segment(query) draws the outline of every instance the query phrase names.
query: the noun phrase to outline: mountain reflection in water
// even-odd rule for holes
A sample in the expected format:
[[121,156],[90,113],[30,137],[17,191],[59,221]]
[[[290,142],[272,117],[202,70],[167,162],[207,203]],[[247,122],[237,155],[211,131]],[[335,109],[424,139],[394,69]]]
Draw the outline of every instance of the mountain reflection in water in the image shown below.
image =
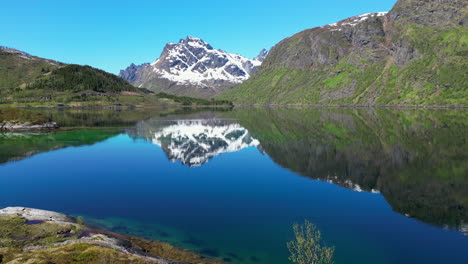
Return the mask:
[[[138,122],[134,136],[141,137],[160,146],[171,161],[179,161],[192,167],[202,165],[215,156],[224,153],[238,151],[247,147],[257,147],[279,165],[309,178],[326,181],[358,192],[365,191],[382,194],[395,211],[407,216],[440,226],[454,228],[466,233],[468,220],[467,189],[468,191],[466,127],[462,118],[453,118],[453,111],[418,110],[358,109],[279,109],[249,108],[216,114],[187,116],[170,120],[158,118]],[[456,114],[464,116],[465,111]]]
[[464,110],[378,109],[314,109],[307,108],[285,109],[259,109],[241,109],[227,114],[239,120],[241,125],[247,128],[254,138],[258,139],[264,151],[279,165],[306,177],[331,182],[358,191],[380,192],[395,211],[410,217],[443,227],[451,227],[466,233],[468,229],[468,144],[466,138],[468,134],[467,116],[468,112]]
[[163,127],[158,120],[141,121],[137,126],[137,135],[144,138],[161,147],[172,162],[178,161],[191,167],[201,166],[212,158],[223,153],[236,152],[248,147],[259,147],[259,141],[251,137],[250,133],[244,128],[238,124],[227,120],[217,119],[207,119],[193,120],[187,119],[185,120],[177,120],[170,122],[165,122]]

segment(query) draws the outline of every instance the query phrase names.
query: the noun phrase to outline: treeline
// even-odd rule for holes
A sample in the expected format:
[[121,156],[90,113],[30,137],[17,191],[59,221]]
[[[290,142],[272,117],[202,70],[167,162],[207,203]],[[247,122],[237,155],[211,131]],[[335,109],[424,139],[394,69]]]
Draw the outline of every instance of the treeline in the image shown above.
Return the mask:
[[53,71],[53,72],[48,75],[38,79],[26,87],[26,89],[35,89],[59,91],[63,91],[78,92],[88,90],[104,93],[110,92],[135,91],[150,92],[148,91],[133,87],[124,80],[116,76],[95,68],[88,66],[72,65],[68,65]]
[[216,100],[212,99],[208,100],[206,99],[196,98],[184,96],[178,96],[161,92],[155,95],[160,98],[162,98],[169,99],[174,101],[183,105],[197,105],[218,106],[233,106],[233,102],[226,100]]

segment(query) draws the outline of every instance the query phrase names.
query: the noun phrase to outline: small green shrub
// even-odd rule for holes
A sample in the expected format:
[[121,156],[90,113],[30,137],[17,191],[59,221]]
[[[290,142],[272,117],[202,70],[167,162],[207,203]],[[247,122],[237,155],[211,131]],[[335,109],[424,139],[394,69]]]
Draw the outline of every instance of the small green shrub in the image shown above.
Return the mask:
[[324,246],[321,240],[322,239],[321,232],[317,229],[315,225],[310,222],[306,220],[303,225],[295,224],[293,226],[294,233],[295,235],[295,239],[287,243],[287,246],[291,254],[289,258],[293,263],[300,264],[329,264],[333,263],[334,247],[330,247]]

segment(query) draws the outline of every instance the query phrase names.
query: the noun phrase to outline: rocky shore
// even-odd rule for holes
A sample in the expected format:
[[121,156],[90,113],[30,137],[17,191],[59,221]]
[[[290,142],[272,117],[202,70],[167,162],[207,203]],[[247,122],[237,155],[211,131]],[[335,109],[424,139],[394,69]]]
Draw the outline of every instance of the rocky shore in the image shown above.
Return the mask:
[[48,122],[40,124],[34,124],[30,122],[5,121],[0,121],[0,132],[1,130],[8,131],[22,131],[43,130],[50,130],[55,129],[59,127],[56,122]]
[[31,111],[26,109],[16,108],[0,108],[0,131],[27,131],[46,130],[50,130],[58,128],[57,123],[52,120],[47,116],[43,113],[39,111]]
[[80,263],[146,263],[169,264],[198,263],[205,263],[210,264],[223,263],[219,260],[206,258],[195,253],[174,247],[167,243],[126,236],[119,234],[85,225],[80,218],[77,219],[60,213],[24,207],[8,207],[0,210],[0,263],[53,263],[57,264]]

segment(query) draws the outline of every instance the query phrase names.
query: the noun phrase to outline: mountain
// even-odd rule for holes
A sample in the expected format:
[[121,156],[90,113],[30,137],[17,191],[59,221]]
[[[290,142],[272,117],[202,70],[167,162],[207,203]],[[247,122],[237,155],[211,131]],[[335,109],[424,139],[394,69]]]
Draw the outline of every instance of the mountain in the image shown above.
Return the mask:
[[105,93],[106,92],[137,91],[140,90],[130,85],[124,80],[114,75],[101,70],[86,66],[66,64],[51,60],[33,56],[25,52],[10,48],[4,47],[0,47],[0,89],[8,91],[34,90],[47,93],[51,91],[61,92],[66,91],[76,92],[88,90]]
[[0,47],[0,90],[13,88],[24,87],[29,83],[41,76],[46,75],[51,71],[65,65],[55,61],[37,57],[22,51],[6,47]]
[[467,6],[465,0],[399,0],[390,12],[373,13],[356,16],[328,25],[305,30],[283,40],[271,49],[261,67],[249,80],[222,95],[221,98],[232,100],[241,104],[299,104],[334,105],[468,105],[468,81],[466,77],[467,59]]
[[178,43],[168,43],[159,58],[151,64],[147,63],[140,65],[131,64],[127,69],[121,71],[118,75],[137,87],[144,87],[156,92],[160,91],[171,94],[204,98],[212,97],[237,85],[247,80],[250,76],[261,64],[261,60],[252,60],[237,54],[228,53],[222,50],[216,49],[201,39],[189,36],[185,39],[181,39]]

